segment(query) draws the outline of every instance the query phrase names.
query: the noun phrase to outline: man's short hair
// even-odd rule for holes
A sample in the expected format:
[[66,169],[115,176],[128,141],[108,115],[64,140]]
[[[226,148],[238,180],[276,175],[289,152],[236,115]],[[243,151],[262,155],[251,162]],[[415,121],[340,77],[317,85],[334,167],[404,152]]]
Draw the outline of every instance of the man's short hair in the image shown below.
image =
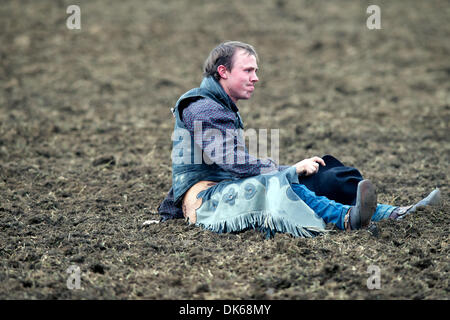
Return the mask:
[[220,76],[217,70],[218,66],[223,65],[227,68],[227,70],[231,71],[233,66],[233,56],[237,49],[242,49],[255,57],[258,62],[258,56],[254,48],[250,45],[242,42],[236,41],[228,41],[220,44],[211,51],[209,55],[204,64],[203,71],[203,77],[213,76],[218,82],[220,80]]

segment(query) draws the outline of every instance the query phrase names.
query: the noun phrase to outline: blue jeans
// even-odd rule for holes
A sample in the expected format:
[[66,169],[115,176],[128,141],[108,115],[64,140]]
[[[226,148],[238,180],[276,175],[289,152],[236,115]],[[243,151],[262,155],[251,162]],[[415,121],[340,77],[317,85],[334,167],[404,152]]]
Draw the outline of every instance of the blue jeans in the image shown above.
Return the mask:
[[[344,218],[351,206],[342,204],[329,199],[323,196],[316,196],[314,192],[310,190],[305,186],[301,184],[293,183],[291,185],[293,190],[315,213],[324,220],[325,223],[334,223],[339,229],[344,230]],[[384,204],[378,204],[375,212],[372,218],[372,221],[378,221],[388,218],[390,214],[396,207]]]

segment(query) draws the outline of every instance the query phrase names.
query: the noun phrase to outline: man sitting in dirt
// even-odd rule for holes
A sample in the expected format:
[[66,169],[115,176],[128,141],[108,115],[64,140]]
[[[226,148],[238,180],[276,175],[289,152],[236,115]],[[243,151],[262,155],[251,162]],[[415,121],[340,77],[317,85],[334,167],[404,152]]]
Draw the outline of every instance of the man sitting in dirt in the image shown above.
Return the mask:
[[[248,153],[243,140],[229,133],[244,128],[236,103],[242,99],[250,99],[258,81],[258,55],[252,46],[241,42],[232,41],[221,44],[212,50],[204,65],[204,78],[199,88],[192,89],[180,97],[173,110],[175,121],[172,156],[172,188],[158,209],[163,219],[184,217],[191,223],[216,232],[236,232],[252,228],[264,231],[269,235],[279,232],[287,232],[294,236],[311,237],[325,232],[325,223],[333,223],[340,229],[349,231],[368,227],[371,222],[383,219],[401,219],[421,206],[438,203],[441,192],[437,189],[415,205],[400,207],[377,203],[377,195],[374,185],[368,180],[364,180],[357,169],[345,166],[332,156],[306,158],[291,166],[280,166],[270,159],[257,159]],[[211,137],[210,131],[221,133],[220,139]]]

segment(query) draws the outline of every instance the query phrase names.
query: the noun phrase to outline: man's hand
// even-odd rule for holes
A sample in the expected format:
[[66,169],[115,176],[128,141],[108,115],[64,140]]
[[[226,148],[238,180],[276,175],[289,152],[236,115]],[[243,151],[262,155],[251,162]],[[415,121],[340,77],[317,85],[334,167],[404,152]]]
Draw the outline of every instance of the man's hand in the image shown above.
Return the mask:
[[295,164],[294,166],[298,175],[303,174],[307,176],[313,174],[317,172],[319,168],[319,164],[325,166],[325,163],[322,158],[316,156],[311,158],[305,159]]

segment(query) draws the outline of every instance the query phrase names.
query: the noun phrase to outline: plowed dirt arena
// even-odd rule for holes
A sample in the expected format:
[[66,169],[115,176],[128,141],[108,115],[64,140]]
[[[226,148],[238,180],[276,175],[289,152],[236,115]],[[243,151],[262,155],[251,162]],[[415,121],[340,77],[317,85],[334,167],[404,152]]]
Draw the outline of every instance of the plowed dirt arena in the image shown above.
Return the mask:
[[[77,1],[81,9],[81,30],[68,30],[66,9],[73,1],[21,1],[3,0],[0,11],[0,299],[449,299],[449,253],[450,67],[450,7],[448,1],[376,1],[381,10],[381,30],[369,30],[366,25],[368,1],[200,1]],[[342,232],[329,225],[332,233],[312,239],[296,238],[281,233],[269,240],[255,230],[236,234],[215,234],[177,220],[144,226],[143,221],[160,219],[155,211],[171,186],[171,136],[174,121],[170,109],[182,93],[200,84],[203,61],[213,47],[224,40],[239,40],[254,45],[260,57],[259,81],[252,99],[238,104],[246,128],[280,129],[280,164],[292,164],[309,156],[331,154],[359,170],[378,187],[379,202],[403,206],[418,201],[438,186],[442,190],[442,205],[423,209],[402,221],[380,221],[378,237],[366,231]],[[68,288],[69,266],[80,267],[80,288]],[[379,267],[380,289],[368,289],[369,266]]]

